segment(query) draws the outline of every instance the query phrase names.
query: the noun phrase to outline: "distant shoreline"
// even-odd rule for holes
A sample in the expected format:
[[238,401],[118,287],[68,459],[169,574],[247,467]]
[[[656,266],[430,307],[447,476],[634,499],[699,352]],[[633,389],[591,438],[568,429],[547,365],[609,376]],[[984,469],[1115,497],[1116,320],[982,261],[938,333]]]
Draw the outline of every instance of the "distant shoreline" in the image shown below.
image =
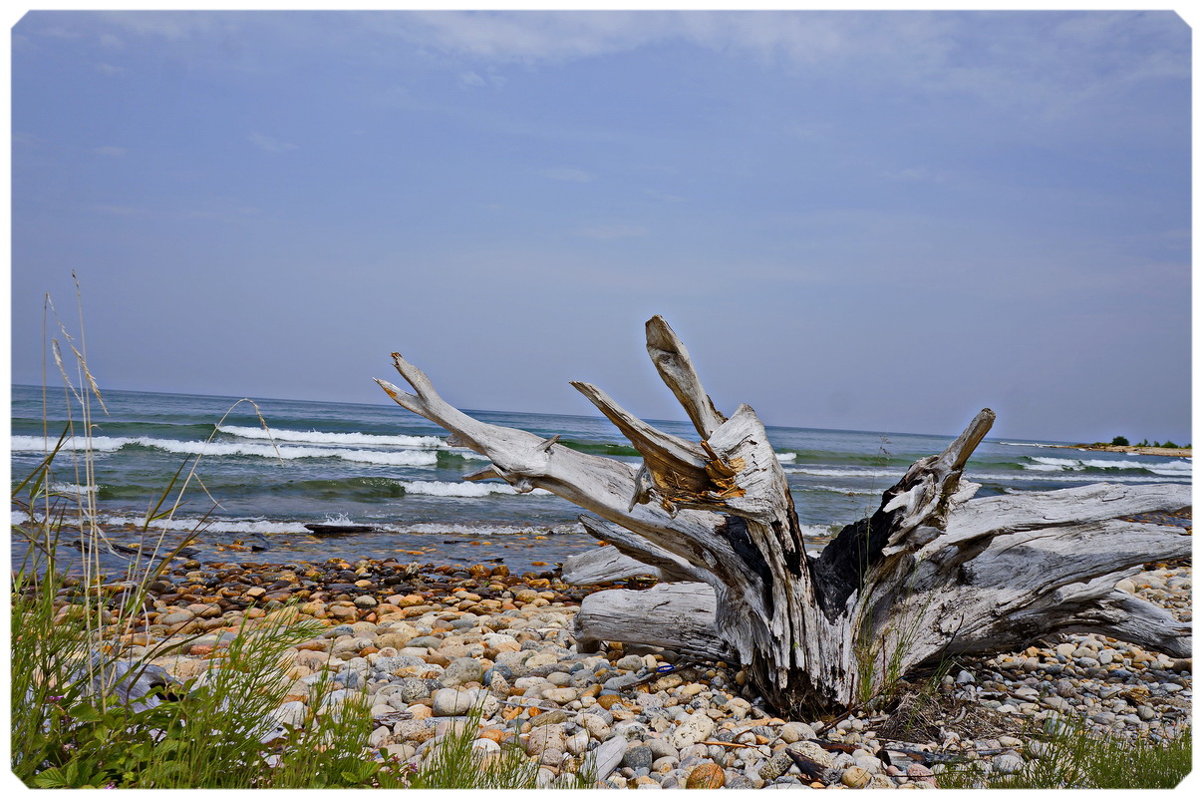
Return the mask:
[[1119,446],[1108,444],[1043,444],[1049,448],[1064,448],[1146,455],[1176,457],[1192,457],[1192,448],[1171,448],[1147,446]]

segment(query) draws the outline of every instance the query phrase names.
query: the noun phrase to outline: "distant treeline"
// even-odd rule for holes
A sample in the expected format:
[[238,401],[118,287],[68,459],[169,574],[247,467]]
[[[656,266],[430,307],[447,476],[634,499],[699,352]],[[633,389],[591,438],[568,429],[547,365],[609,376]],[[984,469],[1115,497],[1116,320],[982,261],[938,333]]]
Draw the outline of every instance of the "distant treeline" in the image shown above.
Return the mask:
[[1156,441],[1152,443],[1145,438],[1139,443],[1133,444],[1124,436],[1115,436],[1109,445],[1098,442],[1094,445],[1130,446],[1151,447],[1173,449],[1191,449],[1191,444],[1180,445],[1170,441],[1163,443]]

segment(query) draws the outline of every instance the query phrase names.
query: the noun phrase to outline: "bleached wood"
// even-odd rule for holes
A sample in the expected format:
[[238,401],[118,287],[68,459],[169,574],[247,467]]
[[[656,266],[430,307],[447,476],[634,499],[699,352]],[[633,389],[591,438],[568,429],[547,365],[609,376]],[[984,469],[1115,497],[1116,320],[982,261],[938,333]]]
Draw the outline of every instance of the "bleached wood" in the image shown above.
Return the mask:
[[564,564],[563,579],[572,584],[593,584],[641,575],[652,576],[662,582],[702,581],[703,574],[672,553],[654,545],[619,525],[585,515],[578,518],[586,531],[594,537],[611,545],[568,558]]
[[[652,591],[606,591],[589,596],[578,616],[582,646],[604,639],[665,645],[743,662],[760,694],[780,713],[798,715],[849,706],[877,687],[880,673],[898,673],[948,652],[985,652],[1020,646],[1049,635],[1087,628],[1180,656],[1190,654],[1190,628],[1150,605],[1115,591],[1114,583],[1146,562],[1187,554],[1191,537],[1181,529],[1121,520],[1129,515],[1190,507],[1190,490],[1182,485],[1094,485],[1048,493],[973,499],[977,486],[962,478],[963,469],[995,418],[991,410],[982,410],[944,452],[918,460],[883,496],[874,514],[842,529],[817,557],[807,555],[787,481],[758,416],[745,404],[726,419],[705,394],[687,350],[659,316],[647,323],[647,352],[702,436],[698,444],[662,432],[625,411],[594,385],[575,384],[618,427],[645,458],[638,473],[619,461],[575,451],[534,434],[478,421],[445,403],[422,371],[395,354],[393,362],[415,393],[378,381],[397,403],[448,429],[452,441],[488,457],[492,465],[470,478],[500,477],[521,491],[543,488],[597,515],[602,521],[586,517],[584,527],[622,553],[687,583],[657,585]],[[693,614],[691,625],[682,625],[681,606]],[[625,567],[615,556],[606,567]]]
[[734,655],[715,632],[715,599],[713,589],[705,584],[685,582],[657,585],[646,590],[613,589],[593,593],[583,599],[576,621],[576,639],[585,649],[602,640],[623,640],[670,649],[688,656],[709,660],[728,660]]
[[647,577],[662,581],[660,568],[642,562],[622,553],[615,546],[605,546],[568,557],[563,564],[561,577],[563,582],[574,585],[592,585],[637,577]]
[[716,408],[704,389],[686,347],[663,318],[656,315],[646,322],[647,350],[659,374],[681,404],[702,438],[708,438],[726,419]]

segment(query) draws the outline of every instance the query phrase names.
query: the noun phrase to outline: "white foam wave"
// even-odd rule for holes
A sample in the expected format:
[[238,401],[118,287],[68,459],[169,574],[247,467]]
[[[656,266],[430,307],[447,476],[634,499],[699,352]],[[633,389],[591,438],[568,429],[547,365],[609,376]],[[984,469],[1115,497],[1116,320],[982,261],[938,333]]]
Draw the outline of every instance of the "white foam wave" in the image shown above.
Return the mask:
[[[288,460],[310,458],[336,458],[352,462],[399,466],[431,466],[437,463],[437,452],[425,450],[382,451],[328,447],[274,446],[267,444],[185,441],[144,437],[130,438],[95,437],[90,440],[91,451],[110,452],[133,445],[157,449],[171,453],[210,456],[250,456]],[[16,436],[13,440],[13,451],[45,451],[44,439],[31,436]],[[72,438],[65,443],[77,450],[87,449],[89,441]]]
[[782,453],[776,452],[777,459],[781,462],[794,462],[798,454],[794,452],[788,452]]
[[898,470],[837,469],[797,467],[786,467],[784,472],[816,476],[856,478],[867,478],[900,477],[907,472]]
[[802,524],[800,529],[804,538],[817,537],[831,537],[840,532],[844,525],[838,524]]
[[[1048,465],[1024,465],[1028,471],[1055,472],[1053,476],[1049,475],[1037,475],[1021,472],[1009,473],[969,472],[967,476],[974,481],[986,482],[1005,481],[1074,482],[1111,482],[1115,483],[1138,482],[1162,483],[1167,482],[1186,482],[1190,480],[1190,474],[1175,472],[1165,473],[1159,476],[1103,474],[1076,474],[1062,473],[1062,469]],[[852,478],[891,479],[901,477],[905,472],[888,470],[872,471],[857,469],[841,470],[814,468],[784,467],[785,473],[840,478]]]
[[[114,437],[97,436],[90,439],[71,437],[66,439],[63,443],[62,450],[73,451],[113,452],[135,439]],[[57,443],[57,439],[48,439],[36,436],[27,436],[20,435],[12,437],[11,448],[13,452],[51,452]]]
[[[325,523],[360,523],[375,527],[381,532],[399,534],[457,536],[466,535],[533,535],[556,534],[584,534],[585,530],[577,523],[566,523],[543,527],[537,527],[480,523],[453,523],[379,524],[370,520],[352,521],[343,513],[335,517],[326,516]],[[153,520],[150,525],[152,529],[190,532],[200,526],[203,532],[230,534],[312,534],[301,522],[260,519],[211,519],[203,523],[193,517]],[[99,519],[102,523],[111,525],[144,524],[144,518],[109,516]],[[14,523],[20,523],[17,519],[18,511],[13,511]]]
[[1031,457],[1032,463],[1022,464],[1024,469],[1035,471],[1079,471],[1087,469],[1105,470],[1138,469],[1165,476],[1190,476],[1192,469],[1191,461],[1185,460],[1173,460],[1162,462],[1092,459],[1088,460],[1072,458]]
[[77,495],[96,492],[98,489],[98,485],[80,485],[72,483],[53,483],[48,487],[52,493]]
[[[517,491],[511,486],[505,483],[489,482],[456,482],[424,481],[410,481],[396,480],[408,494],[461,498],[477,498],[492,495],[518,495]],[[551,495],[547,490],[535,489],[528,495]]]
[[794,486],[797,490],[831,492],[849,496],[866,495],[878,496],[881,491],[863,490],[858,490],[849,488],[826,485],[805,485]]
[[1047,444],[1027,443],[1014,442],[996,441],[992,441],[992,442],[1000,445],[1026,447],[1045,448],[1059,448],[1059,447]]
[[258,440],[270,440],[325,444],[372,446],[395,446],[424,449],[446,449],[450,448],[443,439],[433,436],[413,436],[401,435],[389,436],[361,433],[335,433],[312,430],[307,431],[273,428],[268,431],[260,427],[249,427],[222,425],[217,427],[218,432],[237,437]]
[[[190,532],[197,529],[208,532],[243,534],[257,533],[264,534],[290,533],[295,534],[310,534],[308,530],[300,522],[289,522],[260,519],[218,520],[209,519],[204,521],[194,518],[181,517],[157,519],[150,522],[150,528],[160,530]],[[131,525],[142,526],[146,521],[141,517],[107,516],[100,519],[102,523],[116,526]]]
[[15,525],[25,523],[30,520],[30,516],[25,511],[15,510],[11,510],[11,519],[10,523]]

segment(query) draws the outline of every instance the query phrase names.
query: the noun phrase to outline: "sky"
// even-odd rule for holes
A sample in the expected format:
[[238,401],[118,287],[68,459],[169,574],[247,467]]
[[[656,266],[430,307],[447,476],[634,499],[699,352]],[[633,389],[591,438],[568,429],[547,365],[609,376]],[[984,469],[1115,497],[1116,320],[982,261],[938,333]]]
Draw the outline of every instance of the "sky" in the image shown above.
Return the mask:
[[567,380],[592,381],[643,418],[684,418],[645,355],[643,322],[661,313],[687,344],[718,409],[749,403],[769,425],[955,434],[983,406],[998,412],[992,437],[1050,440],[1191,439],[1190,29],[1171,12],[38,12],[28,13],[12,30],[12,381],[41,382],[43,294],[74,324],[73,269],[80,279],[90,365],[101,387],[220,395],[386,403],[371,377],[394,379],[388,353],[398,350],[427,372],[447,400],[464,408],[594,414]]

